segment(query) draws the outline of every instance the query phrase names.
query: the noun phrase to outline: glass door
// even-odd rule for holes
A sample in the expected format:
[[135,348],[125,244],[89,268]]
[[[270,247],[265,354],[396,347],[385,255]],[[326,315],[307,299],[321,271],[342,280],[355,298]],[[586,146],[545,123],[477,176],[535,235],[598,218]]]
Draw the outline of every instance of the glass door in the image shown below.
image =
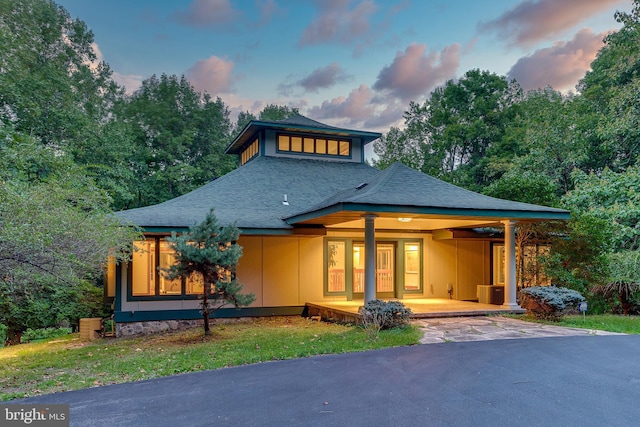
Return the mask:
[[[395,297],[395,244],[391,243],[376,243],[376,298],[391,298]],[[355,299],[364,297],[364,281],[365,273],[364,254],[365,252],[363,243],[353,243],[353,291]]]

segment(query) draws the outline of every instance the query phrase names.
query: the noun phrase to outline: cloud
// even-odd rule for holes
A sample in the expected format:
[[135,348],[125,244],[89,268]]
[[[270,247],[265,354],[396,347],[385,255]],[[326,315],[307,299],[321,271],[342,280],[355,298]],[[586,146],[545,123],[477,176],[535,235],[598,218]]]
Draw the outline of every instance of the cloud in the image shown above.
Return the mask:
[[309,115],[318,119],[335,118],[347,118],[351,122],[357,122],[365,120],[373,115],[373,108],[370,104],[373,97],[373,93],[369,87],[363,84],[356,89],[352,90],[346,98],[342,96],[334,98],[329,101],[325,101],[319,106],[312,107],[309,111]]
[[595,58],[599,49],[603,46],[603,38],[609,33],[605,32],[596,34],[590,29],[581,29],[569,42],[556,42],[551,47],[537,50],[533,54],[519,59],[506,75],[511,79],[516,79],[525,90],[541,88],[549,85],[558,90],[568,90],[573,88],[589,69],[591,63]]
[[454,75],[459,65],[461,47],[458,43],[447,46],[440,52],[434,52],[426,53],[426,44],[414,44],[408,46],[404,52],[398,52],[393,62],[389,65],[384,67],[379,73],[373,89],[386,92],[395,97],[405,101],[414,100],[426,94],[432,89]]
[[[133,74],[126,75],[112,70],[111,78],[119,85],[125,88],[126,93],[131,94],[137,90],[141,86],[143,78],[142,76]],[[96,57],[94,58],[96,59],[87,64],[93,72],[97,71],[100,63],[104,62],[104,58],[99,46],[97,43],[93,42],[91,45]]]
[[179,11],[173,14],[174,20],[184,25],[193,27],[212,28],[233,23],[238,19],[240,12],[233,8],[229,0],[193,0],[186,11]]
[[112,79],[119,85],[124,87],[127,94],[132,94],[141,87],[143,79],[142,75],[137,75],[133,74],[125,75],[117,72],[113,72]]
[[232,91],[233,79],[233,69],[234,65],[233,61],[227,61],[216,56],[212,56],[206,59],[198,61],[186,72],[186,77],[197,90],[203,92],[208,92],[209,94],[216,95],[222,93],[229,93]]
[[507,40],[511,44],[526,47],[542,40],[548,40],[573,27],[592,16],[619,4],[627,3],[627,0],[525,0],[496,19],[491,21],[479,24],[479,31],[495,31],[500,39]]
[[363,0],[356,4],[354,8],[350,10],[349,6],[350,0],[316,0],[316,5],[319,10],[319,14],[304,31],[298,43],[300,47],[305,46],[333,42],[348,44],[352,43],[356,39],[366,36],[371,31],[371,26],[369,20],[372,14],[376,11],[377,7],[375,3],[371,0]]
[[294,87],[299,86],[303,88],[307,92],[312,92],[316,93],[321,89],[326,89],[331,87],[338,83],[347,81],[351,78],[340,66],[336,61],[327,66],[315,69],[308,76],[289,84],[279,84],[278,89],[279,93],[286,95],[290,95]]
[[320,105],[309,108],[304,112],[308,116],[336,126],[363,128],[372,130],[387,131],[390,125],[398,125],[402,120],[406,105],[398,101],[380,97],[365,84],[351,91],[347,97],[341,96],[325,101]]

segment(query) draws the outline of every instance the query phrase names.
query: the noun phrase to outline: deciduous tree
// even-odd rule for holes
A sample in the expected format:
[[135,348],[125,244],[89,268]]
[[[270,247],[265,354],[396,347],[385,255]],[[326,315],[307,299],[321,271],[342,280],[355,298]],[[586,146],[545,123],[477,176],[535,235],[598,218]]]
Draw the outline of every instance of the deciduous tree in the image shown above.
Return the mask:
[[0,322],[9,326],[9,335],[13,342],[26,327],[56,326],[60,322],[77,323],[73,316],[83,295],[91,295],[86,283],[102,276],[108,255],[122,261],[128,258],[131,242],[137,235],[132,228],[122,226],[109,210],[109,197],[87,176],[82,167],[75,165],[70,156],[59,153],[51,147],[42,145],[39,141],[1,126],[0,131],[0,273]]

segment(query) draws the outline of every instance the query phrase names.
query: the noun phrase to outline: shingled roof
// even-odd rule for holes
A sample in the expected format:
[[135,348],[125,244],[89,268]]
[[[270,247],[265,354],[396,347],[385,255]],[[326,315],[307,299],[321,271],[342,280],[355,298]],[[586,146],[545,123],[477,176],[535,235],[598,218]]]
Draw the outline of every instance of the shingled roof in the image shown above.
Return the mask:
[[429,214],[434,213],[442,213],[446,210],[460,214],[466,211],[472,216],[481,211],[486,211],[480,216],[486,216],[485,213],[498,212],[503,216],[528,217],[532,219],[562,219],[568,216],[568,211],[560,209],[505,200],[487,196],[464,189],[412,169],[400,163],[395,163],[369,180],[364,181],[358,185],[336,194],[303,212],[288,218],[288,222],[292,223],[338,210],[370,210],[374,212],[384,206],[386,212],[395,211],[399,213],[408,212]]
[[[212,207],[221,223],[234,223],[242,229],[290,229],[295,224],[336,211],[364,211],[405,212],[446,215],[492,216],[537,219],[568,219],[569,213],[564,210],[498,199],[472,192],[434,178],[397,163],[383,171],[358,163],[271,157],[258,157],[239,168],[189,193],[157,205],[124,211],[116,215],[143,228],[185,228],[201,221]],[[287,204],[282,203],[286,194]]]
[[[144,228],[156,227],[185,228],[201,222],[211,208],[215,208],[215,214],[221,223],[235,223],[239,227],[245,229],[279,229],[293,228],[281,219],[304,211],[346,188],[353,187],[364,181],[372,178],[381,171],[364,164],[357,163],[272,157],[257,157],[241,167],[191,192],[157,205],[123,211],[116,214],[121,218]],[[285,193],[289,205],[283,204]]]

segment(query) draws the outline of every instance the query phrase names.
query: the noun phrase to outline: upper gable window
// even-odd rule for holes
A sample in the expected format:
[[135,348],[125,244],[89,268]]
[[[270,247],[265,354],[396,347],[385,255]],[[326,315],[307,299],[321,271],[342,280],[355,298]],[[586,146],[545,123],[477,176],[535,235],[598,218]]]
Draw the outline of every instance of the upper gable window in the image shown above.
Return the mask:
[[342,140],[322,138],[305,137],[283,134],[278,134],[278,151],[283,152],[288,152],[314,154],[347,157],[351,157],[351,143],[347,140]]
[[259,146],[258,139],[257,139],[252,143],[242,152],[241,157],[241,165],[243,165],[248,161],[257,155],[258,153]]

